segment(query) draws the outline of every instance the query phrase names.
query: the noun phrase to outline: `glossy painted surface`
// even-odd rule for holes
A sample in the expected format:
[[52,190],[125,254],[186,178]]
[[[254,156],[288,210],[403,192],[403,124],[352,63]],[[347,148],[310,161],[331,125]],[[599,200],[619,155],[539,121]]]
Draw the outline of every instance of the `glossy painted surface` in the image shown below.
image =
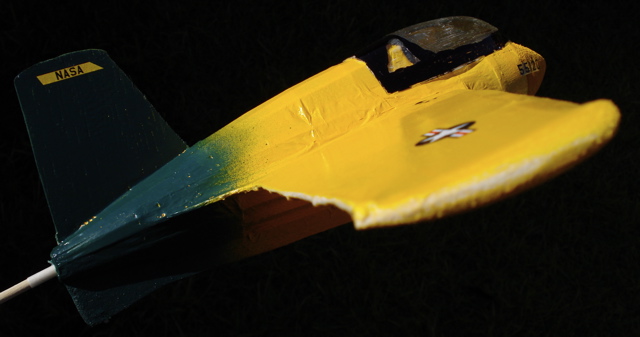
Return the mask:
[[[613,136],[619,119],[618,109],[608,100],[579,104],[534,97],[544,74],[544,58],[529,49],[514,43],[506,43],[494,51],[437,76],[415,84],[404,90],[388,92],[364,61],[353,57],[310,78],[248,112],[222,129],[183,152],[130,188],[101,211],[88,216],[80,228],[62,239],[50,254],[59,276],[67,285],[85,320],[92,324],[101,321],[163,284],[194,274],[206,265],[250,256],[294,241],[317,232],[352,220],[358,229],[404,224],[433,219],[475,208],[511,195],[554,176],[592,154]],[[137,266],[131,256],[146,258],[143,253],[161,246],[177,246],[172,239],[191,236],[187,225],[158,225],[169,219],[206,205],[234,200],[240,208],[241,227],[221,246],[226,250],[220,255],[207,256],[203,265],[182,267],[180,261],[152,275],[137,275],[133,278],[101,283],[101,268],[117,262]],[[416,62],[405,55],[403,49],[391,46],[389,71],[402,73]],[[202,256],[196,248],[185,260],[191,261]],[[291,197],[310,203],[288,203],[283,199]],[[76,281],[90,273],[89,282]],[[74,69],[74,63],[58,69]],[[214,221],[211,226],[228,226]],[[320,209],[308,204],[327,206]]]
[[[535,52],[514,43],[508,43],[504,48],[444,76],[396,93],[388,94],[361,60],[351,58],[291,88],[247,113],[186,151],[127,192],[53,250],[52,257],[63,277],[68,262],[84,259],[101,261],[128,254],[120,247],[109,249],[112,244],[166,219],[236,194],[262,189],[320,204],[331,204],[347,212],[358,228],[403,224],[436,218],[473,208],[513,194],[526,187],[549,178],[594,152],[613,135],[618,121],[618,109],[609,101],[600,101],[583,105],[523,95],[536,90],[544,72],[544,60]],[[459,138],[447,137],[432,143],[416,146],[427,132],[474,121],[471,133]],[[536,65],[536,71],[524,72],[521,65],[526,62]],[[75,272],[85,264],[79,263],[71,269]]]
[[[535,52],[514,43],[508,43],[505,48],[440,78],[416,85],[405,91],[389,94],[379,84],[362,61],[352,58],[294,87],[244,115],[225,128],[203,141],[203,149],[216,149],[221,142],[230,148],[236,161],[228,172],[235,176],[235,193],[260,188],[320,204],[332,204],[348,212],[358,228],[408,223],[435,218],[476,207],[512,194],[528,186],[551,177],[595,151],[613,135],[619,117],[617,109],[611,102],[601,101],[583,105],[523,95],[536,93],[544,71],[544,60]],[[415,146],[423,134],[438,128],[446,128],[474,120],[474,132],[464,137],[445,139],[422,146]]]

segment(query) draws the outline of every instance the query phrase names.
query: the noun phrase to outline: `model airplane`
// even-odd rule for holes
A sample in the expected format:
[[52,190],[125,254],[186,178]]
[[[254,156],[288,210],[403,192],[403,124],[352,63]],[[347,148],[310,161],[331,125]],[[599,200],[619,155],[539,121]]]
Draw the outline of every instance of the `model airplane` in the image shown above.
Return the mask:
[[[554,176],[594,153],[613,136],[620,118],[617,107],[607,99],[580,104],[530,96],[538,91],[545,69],[545,59],[529,49],[502,39],[495,27],[472,17],[451,17],[426,22],[397,31],[362,52],[281,93],[190,148],[183,143],[103,50],[88,50],[67,54],[35,65],[21,73],[15,81],[40,174],[57,231],[58,246],[51,252],[51,266],[1,295],[8,298],[54,276],[66,285],[86,323],[95,324],[103,321],[158,287],[215,265],[264,252],[349,221],[359,229],[415,223],[473,209],[511,195]],[[168,220],[206,205],[216,212],[208,223]]]

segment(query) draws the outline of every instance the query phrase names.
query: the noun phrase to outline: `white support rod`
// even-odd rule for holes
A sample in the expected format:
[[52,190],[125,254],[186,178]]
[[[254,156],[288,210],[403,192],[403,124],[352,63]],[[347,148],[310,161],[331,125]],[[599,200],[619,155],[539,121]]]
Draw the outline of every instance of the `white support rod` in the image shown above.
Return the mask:
[[57,274],[54,266],[52,265],[47,268],[29,277],[23,281],[4,291],[0,293],[0,304],[5,302],[12,298],[45,282],[57,276]]

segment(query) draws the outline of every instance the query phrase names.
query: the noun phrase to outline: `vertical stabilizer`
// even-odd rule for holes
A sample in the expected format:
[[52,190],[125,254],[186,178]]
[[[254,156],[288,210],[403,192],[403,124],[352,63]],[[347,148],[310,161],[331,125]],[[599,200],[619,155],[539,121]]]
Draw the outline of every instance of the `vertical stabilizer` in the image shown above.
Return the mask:
[[61,241],[134,184],[185,150],[187,146],[159,115],[143,95],[109,57],[104,50],[86,50],[71,53],[37,64],[19,74],[15,79],[15,86],[23,112],[40,176],[57,232],[57,241]]

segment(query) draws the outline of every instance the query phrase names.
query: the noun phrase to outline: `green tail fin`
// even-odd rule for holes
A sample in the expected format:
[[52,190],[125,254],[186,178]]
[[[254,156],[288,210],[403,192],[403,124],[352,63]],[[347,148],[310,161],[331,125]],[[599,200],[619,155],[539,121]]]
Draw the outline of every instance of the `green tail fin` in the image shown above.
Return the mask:
[[[134,185],[185,150],[187,146],[159,115],[142,94],[103,50],[86,50],[71,53],[37,64],[19,74],[14,82],[28,130],[39,173],[57,232],[56,239],[60,242]],[[180,270],[161,275],[106,275],[100,270],[71,281],[66,285],[80,313],[88,324],[94,324],[104,321],[154,289],[190,274]]]
[[71,53],[37,64],[19,74],[14,81],[29,133],[40,176],[57,232],[57,241],[61,241],[138,181],[145,177],[186,149],[186,144],[171,129],[124,73],[103,50],[85,50]]

